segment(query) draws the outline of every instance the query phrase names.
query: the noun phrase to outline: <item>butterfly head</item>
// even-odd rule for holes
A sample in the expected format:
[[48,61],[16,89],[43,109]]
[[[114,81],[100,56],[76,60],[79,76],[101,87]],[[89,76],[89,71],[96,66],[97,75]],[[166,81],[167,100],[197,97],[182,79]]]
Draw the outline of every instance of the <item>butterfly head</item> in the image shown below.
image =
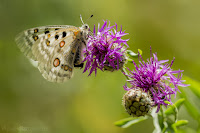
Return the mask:
[[88,24],[84,24],[81,26],[82,30],[89,30],[89,25]]
[[83,24],[81,27],[81,28],[83,35],[84,39],[86,39],[87,40],[89,32],[89,25],[87,24]]

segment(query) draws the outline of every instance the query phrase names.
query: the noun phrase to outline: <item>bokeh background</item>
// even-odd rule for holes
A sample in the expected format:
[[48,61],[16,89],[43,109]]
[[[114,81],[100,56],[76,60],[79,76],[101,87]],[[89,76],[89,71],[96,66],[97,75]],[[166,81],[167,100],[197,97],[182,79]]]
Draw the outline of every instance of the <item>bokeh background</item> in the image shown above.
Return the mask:
[[[114,133],[131,133],[135,132],[146,133],[150,133],[154,130],[152,118],[126,129],[119,128],[114,125],[114,121],[129,117],[121,104],[124,92],[123,87],[125,83],[125,78],[120,71],[112,73],[99,71],[96,77],[93,75],[88,78],[87,73],[82,73],[83,70],[76,70],[72,79],[65,83],[60,84],[47,82],[39,72],[20,51],[17,47],[14,41],[15,35],[26,29],[38,26],[49,25],[69,25],[82,26],[79,16],[81,13],[84,21],[88,23],[92,28],[94,24],[102,24],[104,20],[109,20],[112,24],[116,23],[123,26],[123,28],[129,34],[124,39],[130,38],[129,45],[131,50],[137,52],[138,48],[142,50],[144,59],[148,58],[150,54],[149,49],[152,47],[153,52],[157,52],[160,59],[171,59],[176,58],[173,68],[185,70],[184,74],[196,80],[200,81],[200,10],[200,0],[173,0],[169,1],[157,0],[101,0],[97,1],[93,0],[0,0],[0,59],[1,63],[0,68],[0,133],[18,133],[17,129],[24,129],[22,133]],[[183,106],[180,111],[179,118],[189,120],[187,127],[183,127],[184,131],[189,131],[189,128],[197,129],[197,123],[188,114]],[[199,100],[190,92],[188,88],[179,88],[185,90],[189,95],[191,102]],[[92,14],[95,16],[91,19],[87,20]],[[196,103],[197,107],[200,104]]]

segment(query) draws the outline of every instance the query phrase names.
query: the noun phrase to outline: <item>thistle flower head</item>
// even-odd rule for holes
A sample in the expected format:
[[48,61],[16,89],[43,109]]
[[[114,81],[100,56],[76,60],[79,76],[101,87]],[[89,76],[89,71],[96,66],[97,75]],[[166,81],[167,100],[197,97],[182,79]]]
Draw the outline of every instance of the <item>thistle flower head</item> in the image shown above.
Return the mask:
[[[157,55],[155,52],[152,57],[145,62],[142,58],[142,57],[143,56],[139,55],[141,60],[139,61],[139,65],[138,65],[133,61],[134,67],[135,65],[135,70],[131,71],[130,69],[127,69],[131,72],[128,74],[124,74],[131,78],[132,79],[127,81],[133,86],[129,88],[125,84],[124,89],[126,90],[135,89],[133,88],[138,87],[142,89],[150,94],[154,103],[153,107],[154,106],[157,106],[157,112],[159,111],[160,107],[160,105],[165,105],[165,106],[169,105],[164,101],[169,101],[171,104],[171,95],[174,94],[176,95],[177,91],[179,91],[178,86],[182,86],[184,87],[188,85],[181,83],[184,81],[182,80],[181,79],[183,70],[179,70],[175,71],[172,70],[171,67],[174,61],[174,58],[171,62],[171,64],[167,64],[168,60],[162,60],[158,61]],[[177,76],[174,75],[176,74]]]
[[124,106],[128,114],[133,116],[134,117],[144,116],[148,114],[151,110],[152,106],[152,100],[150,96],[145,92],[142,89],[138,88],[133,88],[135,89],[131,89],[128,91],[126,93],[123,97],[123,103],[122,103]]
[[121,30],[119,31],[117,31],[117,24],[110,26],[107,21],[104,21],[104,23],[102,27],[100,28],[99,24],[97,32],[95,30],[95,24],[94,26],[93,35],[89,35],[88,41],[85,52],[85,57],[84,61],[86,61],[84,72],[89,71],[89,76],[94,70],[95,74],[97,73],[97,69],[103,70],[107,70],[112,71],[117,70],[122,68],[124,63],[126,59],[125,54],[125,47],[128,47],[127,43],[128,39],[126,40],[121,39],[122,35],[123,36],[128,34]]

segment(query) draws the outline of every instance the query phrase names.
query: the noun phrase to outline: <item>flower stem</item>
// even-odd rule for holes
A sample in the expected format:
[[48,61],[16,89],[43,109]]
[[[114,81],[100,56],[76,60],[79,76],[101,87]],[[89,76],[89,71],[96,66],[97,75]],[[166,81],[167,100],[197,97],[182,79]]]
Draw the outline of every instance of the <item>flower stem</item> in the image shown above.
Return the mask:
[[175,121],[174,123],[176,123],[178,118],[178,110],[176,106],[177,105],[172,104],[173,108],[174,106],[174,111],[175,115],[174,113]]
[[166,116],[163,111],[162,107],[161,105],[160,109],[162,121],[164,126],[162,130],[162,133],[164,133],[166,130],[168,126],[167,122],[166,121]]
[[127,80],[130,80],[130,77],[127,76],[128,74],[125,68],[122,68],[121,70],[123,74],[124,72],[124,76],[125,76]]

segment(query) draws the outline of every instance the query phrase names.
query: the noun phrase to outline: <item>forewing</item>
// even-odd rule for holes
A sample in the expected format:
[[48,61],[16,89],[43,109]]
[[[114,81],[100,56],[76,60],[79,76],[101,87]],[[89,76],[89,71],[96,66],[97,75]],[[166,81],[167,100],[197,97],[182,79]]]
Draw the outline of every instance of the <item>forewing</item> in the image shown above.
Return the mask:
[[[45,79],[52,82],[63,82],[71,78],[73,71],[75,55],[75,53],[78,47],[78,40],[77,35],[80,31],[80,29],[73,26],[50,26],[48,27],[40,27],[27,30],[20,34],[19,35],[16,39],[18,45],[22,51],[23,52],[29,57],[34,60],[38,61],[38,68],[42,74]],[[36,37],[38,38],[33,38]]]
[[36,59],[32,52],[32,46],[34,46],[36,42],[37,43],[40,38],[48,34],[50,34],[56,31],[56,30],[63,29],[67,29],[72,27],[74,26],[62,25],[57,25],[59,26],[55,25],[56,26],[52,25],[53,26],[45,26],[33,28],[26,30],[18,34],[15,39],[16,42],[21,51],[29,58],[35,60],[36,60]]
[[38,41],[32,48],[32,52],[34,56],[35,56],[39,63],[38,68],[46,80],[53,82],[63,82],[71,78],[73,73],[74,61],[75,57],[75,53],[77,50],[79,43],[78,38],[76,38],[76,33],[79,32],[79,29],[71,28],[67,28],[69,29],[62,29],[57,31],[50,34],[50,33],[41,38]]

